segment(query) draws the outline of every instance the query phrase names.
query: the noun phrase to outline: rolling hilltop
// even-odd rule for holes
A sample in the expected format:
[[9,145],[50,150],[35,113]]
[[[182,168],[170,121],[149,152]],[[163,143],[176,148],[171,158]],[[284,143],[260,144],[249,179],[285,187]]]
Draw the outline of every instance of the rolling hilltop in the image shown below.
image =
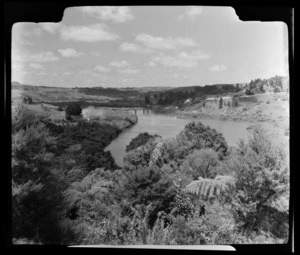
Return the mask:
[[47,103],[56,105],[68,102],[72,102],[76,101],[81,103],[86,106],[90,105],[114,107],[140,107],[167,106],[172,105],[181,107],[188,98],[193,102],[201,102],[206,98],[212,96],[217,96],[232,95],[237,93],[240,95],[251,95],[259,93],[279,92],[288,90],[288,77],[276,76],[268,79],[256,79],[247,84],[238,83],[236,84],[216,84],[201,86],[169,87],[149,87],[135,88],[131,87],[121,88],[108,88],[98,87],[74,88],[54,87],[36,86],[12,82],[12,103],[21,100],[25,97],[30,97],[33,103]]

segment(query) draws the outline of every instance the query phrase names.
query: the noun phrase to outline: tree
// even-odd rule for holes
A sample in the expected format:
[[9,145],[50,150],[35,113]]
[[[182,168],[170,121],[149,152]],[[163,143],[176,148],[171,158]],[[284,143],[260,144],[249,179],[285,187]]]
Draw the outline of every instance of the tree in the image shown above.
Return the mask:
[[[77,182],[73,182],[68,189],[64,191],[65,203],[65,207],[66,215],[69,219],[74,220],[79,217],[83,220],[93,220],[98,219],[109,214],[108,209],[105,209],[101,204],[109,200],[109,194],[111,190],[113,183],[107,176],[104,170],[100,168],[98,168],[86,175],[81,181]],[[94,202],[96,201],[101,201],[101,203]]]
[[25,129],[30,126],[34,124],[36,124],[42,119],[40,119],[29,110],[26,108],[25,108],[23,104],[18,104],[12,111],[12,133],[14,133],[20,131],[21,129]]
[[150,99],[150,95],[145,95],[144,100],[146,105],[149,105],[151,103]]
[[265,92],[263,84],[261,84],[259,88],[262,93],[264,93]]
[[232,99],[232,105],[233,107],[237,107],[238,105],[239,97],[236,95],[234,95]]
[[42,121],[26,109],[22,107],[18,107],[13,111],[12,122],[12,220],[12,234],[14,238],[27,238],[36,243],[51,244],[64,244],[73,237],[73,233],[69,227],[64,225],[61,221],[61,216],[59,209],[62,203],[63,199],[61,195],[61,190],[64,186],[64,180],[59,177],[53,169],[54,164],[54,154],[56,147],[55,137],[52,136]]
[[246,95],[253,95],[254,93],[254,92],[248,89],[246,89],[245,94]]
[[210,148],[216,151],[219,157],[223,158],[226,154],[228,147],[227,143],[225,139],[222,134],[217,132],[216,130],[204,125],[200,122],[194,123],[196,122],[191,122],[185,126],[184,130],[179,133],[176,138],[187,144],[187,148],[185,150],[188,152],[194,149]]
[[276,93],[280,92],[280,91],[279,87],[275,86],[277,87],[274,87],[273,92]]
[[65,115],[67,120],[72,120],[72,117],[76,117],[81,116],[82,112],[82,109],[80,104],[76,102],[74,103],[72,103],[68,104],[66,108],[65,109]]
[[284,151],[279,147],[273,145],[263,129],[256,127],[253,130],[253,136],[249,138],[249,142],[246,144],[242,141],[238,144],[238,148],[234,150],[226,162],[227,167],[232,171],[236,180],[236,190],[234,194],[232,203],[239,216],[239,220],[244,223],[244,228],[248,230],[262,229],[267,230],[269,226],[272,232],[277,232],[276,227],[274,227],[274,212],[272,217],[266,212],[277,211],[277,215],[282,214],[281,219],[282,227],[288,219],[289,191],[289,177],[288,160]]
[[223,101],[222,97],[220,97],[219,102],[219,108],[220,110],[223,106]]
[[27,127],[27,130],[21,130],[13,134],[12,141],[12,176],[14,181],[18,184],[23,184],[29,181],[35,181],[44,176],[46,169],[47,164],[52,160],[54,155],[49,151],[55,143],[54,138],[50,136],[49,132],[42,123],[40,123],[35,125]]
[[159,136],[155,135],[151,135],[145,132],[144,133],[140,133],[137,137],[133,138],[130,142],[129,145],[126,146],[126,152],[128,152],[141,146],[145,144],[151,139],[152,139]]
[[165,174],[161,172],[157,166],[152,166],[148,167],[142,167],[137,170],[126,174],[127,180],[124,185],[122,193],[124,198],[126,199],[130,198],[132,202],[132,206],[139,205],[147,205],[151,204],[151,208],[149,214],[149,225],[152,226],[157,218],[157,214],[161,211],[170,212],[176,194],[175,190],[175,186],[171,179]]
[[194,179],[200,176],[204,178],[214,178],[216,174],[214,169],[218,166],[219,162],[218,156],[217,152],[209,148],[210,149],[202,149],[194,151],[193,153],[187,156],[186,161],[191,169],[192,173],[193,172],[192,176]]
[[132,170],[142,166],[147,166],[149,165],[153,150],[154,150],[157,144],[157,141],[151,139],[145,144],[133,150],[130,150],[128,153],[124,158],[125,168],[128,169]]
[[225,176],[217,175],[214,179],[208,178],[202,178],[201,176],[196,180],[193,181],[184,188],[184,192],[190,193],[194,195],[199,199],[205,200],[213,198],[217,198],[220,199],[224,196],[229,196],[228,192],[230,188],[235,186],[235,181],[234,177],[230,176]]
[[49,132],[41,122],[30,126],[25,129],[21,129],[13,134],[12,139],[12,231],[13,237],[17,238],[26,237],[36,242],[49,243],[56,243],[58,244],[63,242],[63,233],[60,223],[60,217],[57,209],[62,199],[59,192],[60,180],[51,172],[51,168],[54,156],[50,149],[55,145],[54,137],[50,136]]
[[29,96],[25,96],[23,99],[23,103],[28,104],[32,104],[33,102],[32,98]]

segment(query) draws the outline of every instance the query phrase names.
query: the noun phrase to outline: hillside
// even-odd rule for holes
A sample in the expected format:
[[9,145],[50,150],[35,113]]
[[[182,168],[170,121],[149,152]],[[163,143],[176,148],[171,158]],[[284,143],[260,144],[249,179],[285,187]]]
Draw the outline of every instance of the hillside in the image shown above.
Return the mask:
[[101,87],[85,88],[72,88],[54,87],[36,86],[24,84],[21,84],[17,82],[11,82],[12,102],[21,101],[24,97],[31,97],[33,102],[36,103],[48,102],[49,103],[67,102],[82,101],[92,103],[107,103],[117,101],[128,101],[128,100],[133,102],[144,101],[144,94],[150,92],[160,92],[171,89],[168,87],[152,87],[130,88],[105,88]]
[[269,132],[270,136],[281,138],[273,140],[286,147],[289,141],[289,94],[285,92],[280,92],[278,93],[270,93],[258,94],[241,98],[237,107],[229,107],[225,105],[219,110],[219,103],[212,103],[203,107],[203,102],[192,104],[188,104],[181,109],[176,111],[177,116],[184,118],[200,118],[224,120],[241,121],[248,122],[254,124],[258,123],[265,127]]
[[78,101],[82,100],[85,101],[106,102],[112,100],[112,98],[106,96],[94,95],[87,95],[79,91],[79,89],[73,88],[48,87],[39,86],[25,85],[20,84],[12,83],[11,91],[12,97],[12,102],[21,101],[23,97],[28,96],[32,98],[33,102],[37,103],[46,102],[63,102]]
[[73,88],[51,87],[26,85],[16,82],[12,82],[12,100],[13,102],[22,100],[26,96],[31,97],[34,103],[55,103],[80,101],[89,104],[94,104],[99,106],[122,107],[130,107],[131,103],[133,107],[144,106],[152,107],[157,106],[171,106],[169,105],[180,106],[188,99],[195,101],[201,101],[209,96],[217,96],[238,93],[241,95],[251,95],[259,93],[264,93],[288,91],[288,77],[275,76],[268,79],[256,79],[247,84],[238,83],[236,84],[216,84],[200,86],[164,87],[147,87],[135,88],[131,87],[121,88],[105,88],[101,87]]

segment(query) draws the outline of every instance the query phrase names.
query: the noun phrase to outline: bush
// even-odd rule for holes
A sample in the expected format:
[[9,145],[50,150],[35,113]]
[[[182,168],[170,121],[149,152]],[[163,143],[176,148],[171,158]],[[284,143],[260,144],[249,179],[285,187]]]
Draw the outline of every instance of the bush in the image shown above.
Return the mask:
[[23,103],[28,104],[32,104],[33,102],[32,98],[28,96],[25,96],[23,99]]
[[254,92],[248,89],[246,89],[245,94],[246,95],[254,95]]
[[190,167],[191,168],[193,172],[192,177],[195,179],[199,177],[200,176],[204,178],[214,178],[216,175],[215,169],[218,165],[219,164],[218,153],[211,149],[200,149],[202,150],[197,150],[192,153],[192,154],[188,155],[186,159],[188,163],[188,167]]
[[82,112],[82,109],[80,104],[75,102],[76,103],[70,103],[65,109],[65,115],[67,120],[71,120],[74,116],[76,117],[81,116]]
[[150,139],[157,137],[157,135],[151,135],[147,133],[140,133],[137,137],[133,138],[130,142],[129,145],[126,146],[126,152],[128,152],[137,148],[141,146],[146,144]]
[[206,215],[200,216],[195,213],[193,218],[188,221],[184,217],[180,216],[176,217],[173,221],[173,223],[168,229],[168,235],[170,244],[179,245],[188,245],[217,244],[227,244],[234,243],[236,238],[236,234],[238,229],[238,224],[236,224],[233,214],[230,207],[226,206],[222,206],[217,203],[207,205]]
[[203,125],[201,122],[195,123],[196,122],[191,122],[185,126],[184,130],[180,132],[180,133],[177,137],[182,139],[189,143],[190,145],[190,151],[194,149],[210,148],[214,150],[218,153],[219,158],[221,159],[226,156],[226,154],[228,147],[227,143],[225,139],[221,133],[219,133],[214,129],[208,126]]
[[43,119],[39,118],[26,108],[25,108],[23,104],[18,104],[12,111],[12,133],[17,132],[22,129],[25,129],[30,126],[38,123]]
[[[15,116],[18,125],[17,132],[15,128],[12,137],[12,234],[14,238],[26,238],[32,240],[36,243],[51,244],[62,244],[64,231],[61,227],[60,214],[57,209],[60,205],[62,198],[60,194],[60,188],[63,182],[52,170],[54,158],[54,154],[51,152],[55,144],[55,138],[50,135],[49,131],[42,122],[22,122],[23,117]],[[22,115],[22,111],[17,112]]]
[[[262,129],[255,127],[253,130],[253,136],[249,138],[249,141],[246,145],[242,140],[238,145],[237,150],[232,153],[226,162],[228,169],[233,170],[236,180],[236,191],[233,197],[233,204],[239,216],[239,221],[244,222],[244,228],[249,231],[260,230],[267,230],[270,226],[270,231],[274,234],[279,229],[279,225],[275,228],[272,223],[276,214],[266,213],[267,208],[272,208],[278,212],[283,212],[280,222],[285,225],[284,215],[288,214],[289,196],[289,178],[288,159],[282,149],[273,145],[266,134]],[[286,233],[282,231],[282,237]],[[270,222],[265,225],[264,222]]]
[[176,194],[174,185],[171,179],[166,175],[162,173],[158,167],[153,166],[151,167],[144,167],[132,172],[127,174],[127,180],[124,184],[122,194],[125,199],[130,198],[133,206],[138,205],[147,205],[151,204],[151,208],[149,211],[149,223],[152,227],[157,217],[158,212],[161,211],[170,212],[171,208],[171,204],[174,200]]

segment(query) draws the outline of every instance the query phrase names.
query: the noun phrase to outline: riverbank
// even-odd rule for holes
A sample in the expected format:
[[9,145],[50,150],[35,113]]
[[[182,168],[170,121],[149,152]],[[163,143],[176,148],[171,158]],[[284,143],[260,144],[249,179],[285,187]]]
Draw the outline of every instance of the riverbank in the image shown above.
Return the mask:
[[[99,108],[91,107],[87,107],[82,110],[82,117],[88,121],[94,122],[93,121],[97,122],[101,124],[108,124],[117,128],[122,131],[136,124],[139,118],[135,114],[123,109]],[[49,104],[24,104],[25,107],[36,115],[42,118],[48,119],[52,122],[56,124],[62,124],[66,121],[65,118],[65,111],[59,111],[57,106]]]
[[289,143],[289,94],[285,92],[278,93],[271,93],[257,94],[253,96],[247,101],[240,101],[238,107],[231,107],[223,106],[220,110],[218,104],[208,104],[204,107],[202,103],[192,103],[182,106],[179,110],[177,106],[153,107],[154,112],[158,114],[166,114],[175,116],[182,119],[209,120],[233,121],[238,123],[243,122],[250,123],[249,128],[250,130],[252,125],[260,125],[265,129],[275,143],[286,148],[288,151]]
[[123,130],[130,127],[134,125],[138,122],[138,116],[133,113],[129,112],[129,111],[124,109],[104,108],[97,108],[90,106],[91,107],[84,108],[82,112],[83,117],[87,119],[89,121],[94,121],[99,122],[103,124],[108,124],[116,127],[120,129],[121,130]]
[[266,130],[268,134],[277,145],[282,146],[288,151],[289,143],[289,97],[288,93],[271,93],[267,94],[261,94],[255,95],[255,102],[240,102],[238,107],[230,107],[224,106],[221,110],[217,105],[215,106],[203,107],[203,105],[192,105],[187,107],[183,110],[177,110],[175,115],[179,118],[209,119],[229,121],[244,122],[252,123],[250,129],[252,125],[261,125]]

